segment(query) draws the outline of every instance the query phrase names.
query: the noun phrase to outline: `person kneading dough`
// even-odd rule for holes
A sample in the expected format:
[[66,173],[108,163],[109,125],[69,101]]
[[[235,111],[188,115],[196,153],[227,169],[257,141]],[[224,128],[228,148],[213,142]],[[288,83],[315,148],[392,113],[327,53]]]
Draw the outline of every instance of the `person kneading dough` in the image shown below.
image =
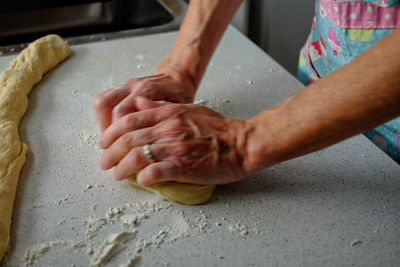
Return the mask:
[[[159,192],[165,196],[184,203],[198,204],[208,199],[215,185],[235,182],[254,172],[286,160],[319,150],[352,136],[369,130],[391,120],[384,133],[389,149],[385,151],[400,164],[400,146],[397,141],[400,130],[400,99],[400,38],[399,1],[357,1],[357,5],[348,5],[348,1],[317,1],[316,6],[320,11],[334,6],[337,11],[334,15],[344,18],[338,26],[337,21],[325,22],[333,18],[324,12],[316,12],[310,37],[300,57],[299,79],[308,86],[276,105],[247,120],[238,120],[225,117],[204,106],[192,104],[201,80],[213,53],[242,0],[192,0],[173,47],[164,60],[159,64],[156,75],[131,79],[124,83],[97,96],[93,101],[94,112],[102,133],[98,144],[105,150],[100,160],[100,166],[104,169],[114,168],[113,174],[118,181],[135,174],[135,178],[129,178],[144,187]],[[361,14],[369,14],[371,21],[367,26]],[[193,196],[197,201],[187,201],[186,195]],[[368,26],[374,31],[365,32],[359,31]],[[198,185],[211,185],[206,188]],[[179,199],[183,194],[185,200]]]

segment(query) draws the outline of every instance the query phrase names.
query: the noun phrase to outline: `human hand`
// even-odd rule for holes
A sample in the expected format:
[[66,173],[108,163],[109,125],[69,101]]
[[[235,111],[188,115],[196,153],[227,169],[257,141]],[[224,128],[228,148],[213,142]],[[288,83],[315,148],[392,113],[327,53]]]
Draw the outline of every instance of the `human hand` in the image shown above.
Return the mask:
[[[203,106],[192,104],[182,104],[160,103],[146,99],[142,97],[137,97],[135,105],[138,111],[127,115],[114,122],[110,127],[105,130],[100,139],[99,144],[105,151],[100,161],[100,165],[104,170],[114,167],[113,174],[117,180],[122,180],[134,173],[138,173],[137,181],[144,186],[149,186],[154,183],[168,181],[202,184],[222,184],[234,182],[245,177],[246,173],[242,165],[244,152],[242,151],[245,122],[224,117],[214,111]],[[143,148],[145,144],[150,144],[150,153],[155,162],[150,164],[144,154]]]
[[93,99],[92,103],[94,110],[96,119],[100,126],[101,132],[110,126],[112,122],[116,121],[127,114],[137,111],[135,104],[135,96],[142,96],[152,100],[162,100],[177,103],[189,103],[193,102],[196,88],[190,77],[181,72],[169,70],[167,75],[167,72],[151,76],[131,79],[116,87],[108,90]]

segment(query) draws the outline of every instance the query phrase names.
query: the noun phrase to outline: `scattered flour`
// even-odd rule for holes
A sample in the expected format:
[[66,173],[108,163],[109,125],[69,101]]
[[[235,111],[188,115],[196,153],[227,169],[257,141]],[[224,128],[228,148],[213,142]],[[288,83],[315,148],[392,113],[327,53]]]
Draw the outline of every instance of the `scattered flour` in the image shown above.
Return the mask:
[[137,243],[136,244],[136,250],[139,254],[144,248],[151,246],[158,248],[160,247],[160,245],[166,241],[168,234],[168,232],[164,230],[160,230],[158,233],[152,236],[148,239],[147,240],[143,239],[139,239]]
[[119,266],[122,267],[132,267],[137,263],[140,258],[140,256],[139,255],[135,255],[135,256],[131,258],[125,263]]
[[357,245],[361,244],[361,241],[356,239],[357,240],[353,240],[351,243],[352,248],[353,247]]
[[106,215],[107,218],[110,219],[121,216],[123,214],[123,210],[120,208],[119,208],[113,207],[115,208],[110,208]]
[[230,225],[229,223],[228,228],[231,232],[236,234],[242,237],[247,236],[249,232],[247,226],[246,226],[239,222],[231,224]]
[[89,190],[93,188],[93,185],[89,184],[85,186],[83,190],[84,193]]
[[91,248],[88,248],[86,252],[88,255],[92,255],[94,252],[95,251]]
[[[119,207],[111,207],[99,217],[91,214],[83,223],[87,228],[85,233],[88,238],[80,242],[68,242],[64,241],[56,242],[48,242],[35,246],[27,251],[24,257],[26,262],[33,262],[41,256],[52,249],[57,248],[66,250],[72,248],[80,249],[81,254],[85,255],[89,258],[91,266],[101,266],[109,261],[118,254],[113,263],[115,265],[118,261],[119,266],[133,266],[143,254],[144,251],[148,252],[154,249],[158,249],[164,244],[170,244],[183,239],[200,235],[216,233],[222,231],[228,231],[240,237],[244,237],[257,231],[250,230],[243,223],[222,217],[212,220],[209,212],[199,208],[197,213],[186,214],[184,210],[166,201],[158,199],[151,199],[130,203],[126,203]],[[144,233],[140,232],[142,226],[147,226],[141,223],[145,220],[158,220],[159,216],[162,218],[163,222],[150,233]],[[113,231],[118,233],[109,235],[104,239],[91,239],[100,233],[105,234],[110,232],[112,227]],[[127,247],[131,247],[124,260],[119,253]],[[137,236],[138,239],[134,242],[129,242]],[[95,188],[97,184],[93,184],[89,188]],[[67,196],[62,201],[71,197]],[[92,212],[98,213],[97,209]],[[117,222],[121,224],[114,224]]]
[[[119,219],[122,223],[122,226],[126,228],[132,226],[139,224],[143,219],[147,219],[150,215],[160,211],[170,209],[171,205],[163,200],[161,203],[143,201],[136,203],[128,203],[122,207],[115,207],[109,208],[104,217],[97,217],[91,216],[83,222],[87,227],[87,231],[85,232],[88,238],[93,238],[104,225],[108,225],[116,223]],[[91,208],[94,212],[95,207]],[[129,210],[128,213],[124,211]]]
[[139,60],[144,60],[144,56],[141,54],[139,54],[134,57]]
[[107,219],[105,218],[98,218],[91,216],[86,220],[84,222],[84,226],[85,224],[88,228],[86,232],[85,233],[89,239],[95,236],[101,227],[107,224]]
[[126,243],[134,238],[136,234],[136,230],[129,232],[122,232],[114,234],[109,235],[107,239],[102,242],[94,252],[91,262],[91,266],[99,266],[107,262],[114,256],[124,249],[126,248]]
[[121,222],[124,227],[131,226],[133,226],[137,224],[139,220],[137,216],[138,215],[132,214],[128,214],[120,217]]
[[35,246],[28,250],[24,256],[23,255],[23,260],[28,264],[33,264],[35,260],[51,250],[57,249],[60,250],[78,250],[78,251],[86,246],[85,243],[81,242],[67,241],[56,241],[54,242],[46,242]]
[[93,133],[89,131],[84,129],[78,136],[79,140],[81,145],[89,146],[97,149],[100,150],[100,149],[97,144],[98,138],[99,140],[99,136],[97,133]]
[[137,67],[138,69],[142,69],[148,66],[147,64],[138,64]]
[[69,203],[71,196],[72,198],[71,194],[67,194],[67,196],[65,196],[65,197],[61,199],[55,200],[55,202],[54,202],[57,206],[66,207],[66,205]]

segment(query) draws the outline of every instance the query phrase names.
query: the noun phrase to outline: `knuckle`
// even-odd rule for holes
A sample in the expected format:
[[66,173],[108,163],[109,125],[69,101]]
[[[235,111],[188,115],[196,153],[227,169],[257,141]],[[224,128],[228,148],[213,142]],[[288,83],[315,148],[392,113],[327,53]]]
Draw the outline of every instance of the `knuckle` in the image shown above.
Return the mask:
[[140,79],[138,78],[132,78],[128,80],[124,83],[123,82],[123,86],[127,86],[130,87],[134,85],[140,81]]
[[177,146],[176,151],[175,150],[176,154],[179,160],[182,156],[186,156],[190,154],[191,154],[192,150],[192,148],[187,145],[182,144],[182,145]]
[[121,116],[119,115],[123,114],[124,110],[124,107],[120,105],[117,105],[117,106],[113,108],[112,113],[113,116]]
[[157,177],[160,177],[161,175],[161,171],[160,169],[155,167],[151,167],[150,169],[149,167],[148,174],[148,175],[154,179]]
[[164,127],[161,127],[161,132],[163,132],[171,136],[178,136],[182,132],[184,125],[183,121],[179,119],[173,119],[166,121]]
[[183,121],[179,119],[170,119],[172,120],[168,120],[163,123],[158,127],[156,132],[154,133],[158,143],[166,143],[171,142],[182,139],[183,138],[187,135],[186,127]]
[[149,88],[151,85],[151,83],[145,80],[139,80],[138,82],[137,80],[135,87],[136,89]]
[[132,114],[128,115],[127,115],[121,118],[121,126],[125,129],[130,129],[134,124],[135,120],[135,116]]
[[179,104],[169,104],[171,105],[166,105],[162,107],[163,111],[164,114],[169,117],[176,115],[180,112],[184,110],[183,105]]
[[92,104],[93,108],[97,110],[98,109],[102,108],[104,105],[104,99],[100,96],[95,97],[92,101]]
[[182,129],[185,125],[184,121],[180,119],[176,118],[176,119],[171,120],[168,126],[170,130],[178,130]]
[[120,142],[124,145],[129,145],[131,142],[132,136],[131,138],[130,134],[127,133],[127,134],[122,135],[120,138]]
[[138,166],[141,162],[141,156],[139,155],[139,151],[133,150],[132,149],[131,156],[131,161],[130,163],[136,166],[137,164]]

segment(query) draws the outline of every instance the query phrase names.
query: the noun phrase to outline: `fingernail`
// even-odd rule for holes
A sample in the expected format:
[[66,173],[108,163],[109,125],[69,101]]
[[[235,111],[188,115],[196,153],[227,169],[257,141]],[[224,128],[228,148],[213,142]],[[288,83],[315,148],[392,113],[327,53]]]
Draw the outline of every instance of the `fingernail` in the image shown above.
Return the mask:
[[122,179],[125,177],[121,177],[118,173],[118,172],[117,168],[114,168],[112,172],[113,172],[113,175],[116,181],[124,180]]
[[118,181],[126,180],[128,177],[121,177],[123,178],[119,178]]
[[108,169],[106,165],[105,167],[105,165],[102,160],[103,159],[100,159],[99,164],[100,168],[103,170],[107,170]]

